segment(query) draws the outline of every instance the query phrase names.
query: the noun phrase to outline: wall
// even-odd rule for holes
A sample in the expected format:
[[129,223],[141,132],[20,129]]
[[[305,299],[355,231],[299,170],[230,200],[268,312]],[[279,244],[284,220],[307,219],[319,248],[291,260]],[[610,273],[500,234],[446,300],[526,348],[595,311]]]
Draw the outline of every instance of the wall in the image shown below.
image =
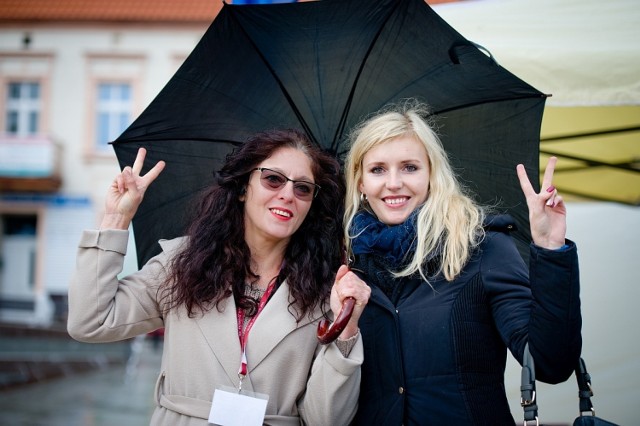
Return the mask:
[[[58,145],[62,186],[57,193],[42,195],[25,195],[24,199],[6,198],[0,199],[0,215],[13,213],[32,214],[38,216],[37,246],[35,278],[36,299],[45,301],[50,293],[65,294],[75,260],[76,243],[83,228],[97,226],[101,218],[106,190],[120,169],[112,149],[100,154],[93,149],[93,88],[100,79],[123,78],[132,80],[136,96],[134,113],[138,115],[163,87],[195,46],[206,29],[206,24],[153,25],[127,24],[51,23],[17,24],[3,23],[0,27],[0,59],[3,65],[0,81],[4,87],[7,79],[34,76],[43,83],[42,101],[44,106],[40,127],[46,137]],[[34,322],[23,318],[25,312],[18,312],[21,316],[9,315],[21,322]],[[135,263],[128,262],[125,268],[130,271],[135,267]],[[30,42],[26,48],[23,41],[28,33]],[[69,209],[78,200],[83,200],[82,205]]]
[[[635,325],[637,321],[637,304],[640,299],[640,276],[638,269],[640,258],[640,209],[612,203],[587,202],[581,203],[568,203],[568,237],[577,243],[580,262],[581,294],[583,325],[583,357],[591,374],[594,394],[593,402],[597,415],[623,425],[637,424],[636,400],[634,391],[640,367],[640,341]],[[577,387],[573,375],[567,382],[555,386],[538,384],[538,402],[541,423],[560,422],[571,423],[578,413]],[[512,410],[517,421],[522,419],[522,410],[519,404],[520,366],[509,356],[506,383]]]

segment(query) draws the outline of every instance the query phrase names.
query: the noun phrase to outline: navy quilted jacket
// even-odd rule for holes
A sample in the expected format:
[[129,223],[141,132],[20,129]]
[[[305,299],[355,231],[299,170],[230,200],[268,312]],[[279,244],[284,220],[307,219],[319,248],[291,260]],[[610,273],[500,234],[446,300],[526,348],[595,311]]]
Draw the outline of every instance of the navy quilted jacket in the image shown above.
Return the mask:
[[520,363],[527,340],[536,363],[536,379],[550,383],[565,381],[571,374],[581,351],[581,323],[577,251],[574,243],[567,241],[568,249],[561,251],[550,251],[532,245],[529,272],[522,260],[510,235],[506,232],[488,231],[485,239],[458,277],[452,282],[447,282],[441,276],[431,281],[431,286],[420,279],[402,278],[393,283],[390,298],[380,289],[395,280],[387,272],[381,256],[368,254],[357,257],[353,266],[372,288],[371,298],[360,320],[365,352],[358,412],[353,425],[511,425],[515,423],[510,412],[504,389],[504,372],[508,348]]

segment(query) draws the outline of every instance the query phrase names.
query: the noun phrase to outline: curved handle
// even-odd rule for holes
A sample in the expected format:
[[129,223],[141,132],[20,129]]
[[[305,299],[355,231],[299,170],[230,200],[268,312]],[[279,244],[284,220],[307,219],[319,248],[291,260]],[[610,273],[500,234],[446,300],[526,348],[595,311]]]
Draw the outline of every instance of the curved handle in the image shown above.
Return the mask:
[[319,322],[317,332],[317,338],[321,344],[328,344],[334,341],[340,334],[343,331],[351,317],[355,303],[355,299],[352,297],[348,297],[344,301],[340,312],[333,323],[330,324],[328,319],[324,318]]

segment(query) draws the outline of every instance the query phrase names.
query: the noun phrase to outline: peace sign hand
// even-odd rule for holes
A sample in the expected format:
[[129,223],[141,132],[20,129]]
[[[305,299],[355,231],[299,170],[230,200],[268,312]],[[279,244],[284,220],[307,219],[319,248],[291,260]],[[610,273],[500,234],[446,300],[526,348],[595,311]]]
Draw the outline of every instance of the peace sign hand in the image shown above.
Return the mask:
[[522,190],[526,198],[529,211],[529,217],[532,237],[533,241],[537,246],[549,249],[557,249],[561,247],[565,244],[566,229],[566,208],[562,197],[558,195],[557,191],[552,183],[557,157],[550,157],[544,175],[540,193],[536,193],[531,184],[527,176],[524,166],[521,164],[517,164],[517,173]]
[[105,203],[105,214],[100,229],[127,229],[139,206],[149,185],[155,180],[165,167],[165,161],[160,161],[150,170],[143,176],[140,175],[144,162],[146,151],[144,148],[139,148],[133,167],[126,166],[116,177],[108,190]]

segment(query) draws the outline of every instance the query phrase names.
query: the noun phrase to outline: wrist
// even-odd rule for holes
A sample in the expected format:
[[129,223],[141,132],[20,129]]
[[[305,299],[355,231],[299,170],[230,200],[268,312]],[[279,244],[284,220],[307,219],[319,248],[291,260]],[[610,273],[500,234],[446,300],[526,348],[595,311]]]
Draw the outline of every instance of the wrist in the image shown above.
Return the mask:
[[103,216],[103,218],[99,228],[101,230],[108,229],[112,229],[127,230],[131,222],[131,219],[122,214],[116,213],[108,213]]
[[349,340],[358,336],[359,332],[359,329],[356,324],[356,326],[351,326],[353,325],[348,324],[339,336],[338,339],[343,341],[348,340]]
[[558,250],[562,248],[562,247],[566,245],[566,240],[557,241],[549,239],[550,240],[542,240],[538,239],[538,240],[534,239],[533,242],[536,246],[544,249],[551,250]]

